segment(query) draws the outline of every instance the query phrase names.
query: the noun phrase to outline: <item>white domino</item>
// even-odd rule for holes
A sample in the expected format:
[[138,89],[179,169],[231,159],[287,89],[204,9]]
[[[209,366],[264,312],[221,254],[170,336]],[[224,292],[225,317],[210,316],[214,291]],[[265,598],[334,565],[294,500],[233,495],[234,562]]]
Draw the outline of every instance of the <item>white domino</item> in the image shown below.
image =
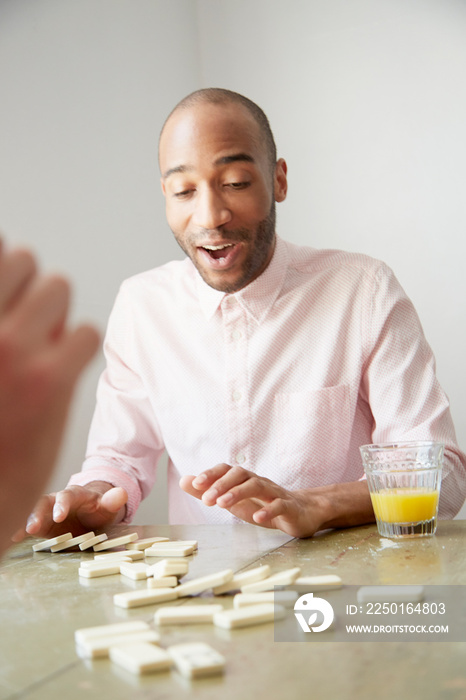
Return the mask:
[[107,534],[103,533],[98,535],[97,535],[93,538],[91,538],[79,545],[79,549],[82,551],[86,550],[108,539],[108,538]]
[[153,545],[157,543],[165,542],[169,541],[169,537],[153,537],[147,538],[140,539],[134,542],[131,542],[126,545],[126,548],[130,550],[144,550]]
[[181,597],[189,595],[195,595],[203,592],[211,588],[225,584],[233,578],[233,572],[230,568],[216,573],[190,580],[176,587],[177,597]]
[[159,625],[177,624],[178,625],[198,623],[212,623],[214,614],[222,611],[224,606],[216,604],[207,604],[205,605],[193,605],[165,606],[157,611],[154,616],[155,622]]
[[70,538],[64,542],[51,546],[51,552],[55,553],[81,544],[96,536],[94,532],[89,532],[79,536]]
[[172,540],[166,543],[167,545],[186,546],[192,546],[196,551],[198,548],[198,541],[196,540]]
[[94,561],[108,561],[115,560],[126,561],[131,562],[129,561],[144,560],[144,555],[143,551],[135,550],[121,550],[121,551],[105,553],[103,554],[94,554]]
[[250,605],[255,605],[265,603],[279,604],[288,608],[293,607],[299,595],[297,592],[290,590],[281,590],[279,591],[270,591],[259,593],[240,593],[233,597],[233,605],[235,609],[238,609]]
[[78,644],[82,644],[89,640],[101,637],[106,637],[112,635],[119,635],[129,633],[145,631],[149,630],[149,626],[146,622],[138,620],[130,621],[97,626],[86,628],[82,628],[75,631],[75,642]]
[[85,578],[93,578],[119,574],[121,563],[119,560],[114,562],[101,562],[94,563],[94,565],[80,566],[78,570],[78,575]]
[[172,666],[173,662],[172,658],[166,650],[153,644],[146,642],[120,644],[117,646],[111,646],[109,650],[109,655],[112,662],[130,672],[136,674],[140,674],[163,671],[168,669]]
[[132,563],[120,563],[120,574],[133,580],[144,580],[148,578],[148,571],[149,567],[144,563],[138,563],[140,562]]
[[182,576],[188,572],[189,568],[189,563],[184,559],[178,559],[169,559],[160,561],[155,564],[150,565],[150,575],[154,576],[154,578],[159,578],[167,576]]
[[395,585],[391,586],[364,586],[358,589],[357,594],[357,599],[359,603],[365,603],[370,602],[374,603],[393,602],[419,602],[424,600],[424,587],[421,585]]
[[186,557],[191,555],[195,549],[194,545],[179,545],[169,542],[167,543],[155,544],[145,550],[145,557]]
[[205,643],[200,642],[192,643],[179,644],[169,647],[167,651],[175,664],[178,671],[184,676],[188,678],[194,678],[211,675],[215,675],[223,673],[225,665],[225,658],[214,649]]
[[109,540],[109,539],[94,546],[93,548],[95,552],[113,548],[133,542],[138,539],[137,533],[130,533],[130,534],[115,538]]
[[158,538],[162,541],[156,542],[151,546],[157,547],[176,548],[192,547],[194,551],[198,549],[198,540],[172,540],[168,538]]
[[213,619],[214,625],[222,628],[231,629],[261,624],[285,617],[285,608],[279,605],[275,605],[272,603],[261,603],[263,604],[250,605],[237,609],[225,610],[214,615]]
[[342,587],[342,579],[336,575],[321,575],[319,576],[305,576],[297,578],[292,585],[293,589],[302,593],[326,590],[338,589]]
[[176,588],[146,588],[133,591],[115,594],[113,598],[114,604],[119,607],[128,608],[138,607],[148,605],[169,601],[177,598]]
[[148,588],[157,588],[170,587],[174,587],[178,585],[178,578],[175,576],[163,576],[165,577],[155,578],[151,577],[147,579],[147,584]]
[[248,571],[237,574],[235,574],[231,580],[223,585],[214,587],[213,591],[214,595],[219,595],[241,589],[242,586],[258,582],[270,576],[270,565],[263,565]]
[[[109,565],[118,566],[125,562],[123,559],[116,559],[102,560],[96,560],[94,559],[90,560],[86,560],[80,561],[80,569],[98,569],[108,564]],[[126,563],[131,563],[131,560],[126,560]]]
[[91,639],[87,639],[77,645],[78,655],[82,658],[96,658],[108,656],[110,647],[121,644],[140,642],[149,642],[154,644],[158,644],[160,640],[160,635],[156,632],[152,630],[140,630],[142,631],[120,634],[113,634],[106,636],[99,636]]
[[275,586],[285,586],[293,584],[295,580],[299,577],[301,570],[299,566],[294,568],[279,572],[261,581],[245,585],[241,587],[241,593],[251,593],[268,591],[273,590]]
[[72,533],[66,533],[53,538],[44,540],[36,544],[34,544],[32,548],[34,552],[42,551],[48,549],[49,549],[53,546],[58,545],[72,539]]

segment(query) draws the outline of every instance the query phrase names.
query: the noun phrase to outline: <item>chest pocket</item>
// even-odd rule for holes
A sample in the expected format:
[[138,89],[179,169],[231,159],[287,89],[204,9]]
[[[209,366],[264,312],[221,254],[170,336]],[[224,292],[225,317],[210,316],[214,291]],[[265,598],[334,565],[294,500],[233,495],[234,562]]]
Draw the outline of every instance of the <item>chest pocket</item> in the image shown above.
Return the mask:
[[275,449],[278,467],[284,475],[283,485],[289,489],[309,488],[339,481],[344,473],[351,436],[352,422],[350,387],[343,384],[318,390],[276,394],[274,405],[275,419],[278,426]]

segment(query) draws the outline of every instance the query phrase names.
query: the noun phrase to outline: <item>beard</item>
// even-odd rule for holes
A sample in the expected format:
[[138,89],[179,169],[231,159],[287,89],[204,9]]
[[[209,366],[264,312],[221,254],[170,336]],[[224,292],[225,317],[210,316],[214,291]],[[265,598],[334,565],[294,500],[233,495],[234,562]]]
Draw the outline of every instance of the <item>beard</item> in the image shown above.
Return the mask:
[[[203,229],[189,236],[187,242],[182,242],[177,234],[172,230],[177,242],[185,253],[192,261],[205,283],[217,290],[227,293],[234,293],[246,286],[264,271],[271,257],[275,242],[275,225],[276,221],[275,202],[273,201],[268,215],[256,225],[255,229],[249,229],[245,227],[233,229],[221,227],[215,230]],[[233,243],[245,243],[251,245],[251,250],[234,282],[212,280],[208,272],[198,263],[195,252],[199,243],[206,240],[206,236],[211,235],[214,231],[227,241]]]

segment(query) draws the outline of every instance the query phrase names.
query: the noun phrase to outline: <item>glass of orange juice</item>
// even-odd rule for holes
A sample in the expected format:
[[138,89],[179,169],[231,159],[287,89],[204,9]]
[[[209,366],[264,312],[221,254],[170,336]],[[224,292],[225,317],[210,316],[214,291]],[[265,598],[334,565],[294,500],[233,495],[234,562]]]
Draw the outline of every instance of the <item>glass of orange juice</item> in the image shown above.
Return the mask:
[[360,450],[379,533],[381,536],[398,538],[431,536],[436,532],[438,505],[443,461],[444,445],[440,443],[424,441],[426,442],[406,442],[361,446]]

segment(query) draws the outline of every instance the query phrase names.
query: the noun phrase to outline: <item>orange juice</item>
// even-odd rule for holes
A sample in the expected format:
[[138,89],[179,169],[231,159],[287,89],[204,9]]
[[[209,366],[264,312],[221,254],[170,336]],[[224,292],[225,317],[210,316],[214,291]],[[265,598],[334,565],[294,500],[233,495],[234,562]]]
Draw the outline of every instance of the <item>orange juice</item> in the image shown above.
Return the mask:
[[371,499],[375,514],[377,520],[387,523],[402,523],[428,521],[435,518],[437,510],[439,494],[438,490],[431,490],[424,488],[394,488],[390,489],[384,489],[377,493],[371,493]]

